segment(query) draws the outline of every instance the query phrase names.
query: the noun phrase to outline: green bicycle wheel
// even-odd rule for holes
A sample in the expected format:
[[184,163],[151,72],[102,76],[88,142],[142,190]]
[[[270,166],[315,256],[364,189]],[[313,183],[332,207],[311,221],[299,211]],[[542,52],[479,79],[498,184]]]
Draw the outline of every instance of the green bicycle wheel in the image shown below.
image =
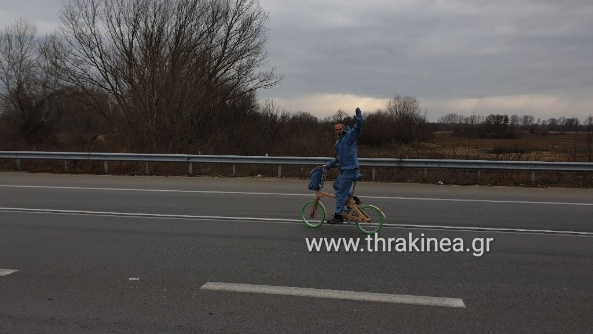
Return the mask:
[[325,207],[323,205],[319,200],[316,206],[314,205],[314,201],[311,200],[303,204],[301,211],[301,216],[304,223],[309,227],[316,228],[320,226],[324,223],[326,215]]
[[364,233],[371,235],[377,233],[382,227],[384,223],[384,215],[382,211],[378,208],[372,205],[363,205],[359,208],[365,215],[369,217],[368,222],[356,222],[358,229]]

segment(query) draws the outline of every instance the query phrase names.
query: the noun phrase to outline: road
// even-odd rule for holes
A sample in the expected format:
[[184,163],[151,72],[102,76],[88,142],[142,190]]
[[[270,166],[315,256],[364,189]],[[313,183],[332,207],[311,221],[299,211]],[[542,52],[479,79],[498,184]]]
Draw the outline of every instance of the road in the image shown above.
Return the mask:
[[[356,332],[397,333],[593,333],[593,189],[527,188],[399,184],[361,182],[356,191],[363,201],[383,208],[388,220],[377,239],[368,239],[352,225],[309,228],[299,221],[299,208],[313,194],[306,189],[308,180],[190,177],[142,177],[0,173],[0,333],[213,333],[335,333]],[[308,244],[322,239],[358,243],[359,249],[309,250]],[[426,250],[430,239],[445,247]],[[326,201],[326,207],[333,214],[333,203]]]

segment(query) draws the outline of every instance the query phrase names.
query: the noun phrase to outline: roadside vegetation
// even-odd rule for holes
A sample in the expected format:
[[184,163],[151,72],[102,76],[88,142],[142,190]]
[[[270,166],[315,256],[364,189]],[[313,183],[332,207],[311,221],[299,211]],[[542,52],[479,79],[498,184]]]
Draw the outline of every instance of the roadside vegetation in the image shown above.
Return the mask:
[[[38,36],[36,27],[21,19],[0,32],[0,150],[169,153],[185,154],[299,156],[333,156],[333,123],[353,124],[352,111],[337,110],[331,118],[319,119],[305,111],[289,112],[272,101],[258,102],[257,91],[280,84],[282,76],[264,66],[268,60],[265,49],[268,15],[255,0],[206,1],[190,0],[119,1],[115,0],[67,0],[62,7],[62,28],[51,35]],[[493,114],[485,116],[449,114],[430,124],[416,97],[394,95],[383,109],[365,111],[364,133],[359,142],[359,156],[410,159],[467,159],[593,162],[593,116],[583,120],[561,116],[544,120],[528,115]],[[377,180],[400,182],[438,182],[464,184],[528,184],[529,177],[521,173],[501,172],[449,171],[377,170]],[[538,183],[568,186],[592,186],[592,176],[567,173],[540,173]],[[144,165],[130,163],[111,163],[110,172],[116,174],[143,174]],[[63,165],[56,162],[25,162],[21,168],[33,171],[63,171]],[[154,164],[151,174],[180,175],[187,173],[186,167]],[[71,172],[102,173],[102,166],[93,162],[72,162]],[[237,171],[237,175],[275,175],[275,168],[244,166]],[[230,173],[228,166],[197,166],[195,174],[226,175]],[[305,167],[286,167],[282,174],[289,177],[308,177]],[[15,170],[14,161],[0,161],[0,169]]]

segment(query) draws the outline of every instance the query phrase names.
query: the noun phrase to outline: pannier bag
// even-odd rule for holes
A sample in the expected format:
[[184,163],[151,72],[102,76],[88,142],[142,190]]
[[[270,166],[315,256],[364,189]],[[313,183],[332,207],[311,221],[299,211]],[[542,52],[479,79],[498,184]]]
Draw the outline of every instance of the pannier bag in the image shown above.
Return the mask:
[[323,172],[324,172],[322,168],[317,168],[316,166],[310,173],[310,181],[308,187],[309,190],[314,190],[316,191],[321,189],[323,185]]

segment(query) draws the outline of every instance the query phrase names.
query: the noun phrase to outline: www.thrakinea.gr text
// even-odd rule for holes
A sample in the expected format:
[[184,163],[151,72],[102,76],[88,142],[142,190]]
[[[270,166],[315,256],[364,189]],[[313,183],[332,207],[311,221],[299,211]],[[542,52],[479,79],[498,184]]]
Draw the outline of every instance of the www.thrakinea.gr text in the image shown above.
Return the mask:
[[460,253],[470,253],[476,257],[480,257],[486,253],[490,252],[494,238],[474,238],[469,241],[459,238],[442,238],[428,237],[423,233],[416,237],[411,231],[407,236],[385,238],[381,237],[377,234],[372,235],[368,235],[364,238],[306,238],[307,248],[309,252],[349,252],[353,253],[360,252],[395,252],[399,253],[414,252],[422,253],[427,252]]

